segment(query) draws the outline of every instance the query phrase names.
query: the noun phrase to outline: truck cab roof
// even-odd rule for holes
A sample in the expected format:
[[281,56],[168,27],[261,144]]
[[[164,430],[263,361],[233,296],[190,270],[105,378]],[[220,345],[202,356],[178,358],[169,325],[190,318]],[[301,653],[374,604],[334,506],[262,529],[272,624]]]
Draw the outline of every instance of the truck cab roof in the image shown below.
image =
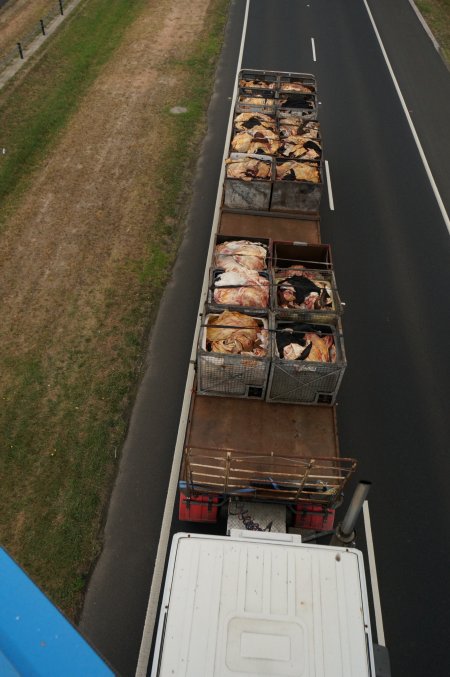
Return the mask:
[[267,675],[289,677],[359,677],[374,675],[371,634],[362,554],[356,549],[302,544],[300,536],[232,530],[230,537],[177,534],[173,540],[161,610],[161,615],[155,648],[152,676],[185,675],[205,676]]

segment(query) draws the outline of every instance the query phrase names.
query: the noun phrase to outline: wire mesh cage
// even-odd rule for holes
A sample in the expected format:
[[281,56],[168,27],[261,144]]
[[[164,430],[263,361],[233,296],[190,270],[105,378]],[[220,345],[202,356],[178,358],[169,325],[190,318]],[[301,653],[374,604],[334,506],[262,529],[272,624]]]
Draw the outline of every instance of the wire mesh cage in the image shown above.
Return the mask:
[[224,185],[224,207],[231,209],[239,209],[318,214],[322,190],[321,160],[323,151],[317,115],[316,81],[313,75],[305,73],[290,73],[250,70],[241,70],[239,78],[239,89],[235,112],[234,126]]
[[274,335],[272,341],[272,360],[266,399],[270,402],[297,403],[315,405],[334,405],[346,366],[346,359],[340,319],[328,317],[326,321],[312,314],[298,313],[297,317],[289,319],[274,317]]
[[320,162],[322,157],[322,141],[317,138],[312,138],[307,135],[295,134],[297,130],[293,127],[291,136],[285,136],[280,139],[275,155],[279,158],[284,158],[288,160],[302,160]]
[[281,139],[291,136],[305,136],[311,139],[321,141],[322,137],[320,123],[318,120],[311,120],[295,115],[289,115],[289,113],[281,110],[277,112],[276,118],[277,126]]
[[271,238],[248,236],[245,237],[221,233],[216,236],[212,262],[213,267],[220,269],[221,268],[228,271],[233,270],[239,271],[244,270],[251,270],[260,272],[268,270],[272,255],[272,242]]
[[311,269],[324,270],[332,268],[332,259],[331,248],[328,244],[316,243],[313,244],[301,241],[274,240],[272,244],[273,252],[273,266],[280,268],[288,268],[298,264],[302,264]]
[[249,112],[251,113],[258,112],[270,115],[274,115],[279,107],[279,103],[276,97],[276,92],[268,90],[263,93],[256,91],[251,94],[244,94],[240,93],[237,98],[236,107],[235,109],[237,114]]
[[274,71],[258,70],[245,69],[240,71],[238,81],[239,91],[245,94],[251,94],[254,90],[277,91],[279,84],[279,78],[278,73]]
[[273,184],[270,209],[275,211],[313,213],[318,213],[322,192],[322,173],[320,163],[294,160],[284,160],[277,158],[275,162],[275,179]]
[[226,162],[226,172],[224,184],[224,206],[234,209],[269,210],[270,200],[272,188],[273,161],[271,157],[255,154],[231,153]]
[[280,91],[277,96],[277,109],[282,112],[287,112],[292,115],[313,120],[317,119],[318,110],[317,95],[297,92],[282,92]]
[[243,113],[236,116],[235,124],[230,144],[230,153],[237,152],[254,155],[272,157],[278,152],[280,145],[279,134],[276,121],[274,117],[257,112],[253,113]]
[[199,394],[248,398],[264,399],[269,375],[271,350],[268,318],[262,315],[256,316],[248,312],[234,312],[226,310],[221,313],[205,313],[205,323],[201,326],[197,355],[197,390]]
[[315,93],[317,90],[317,82],[315,76],[309,73],[281,72],[279,75],[279,88],[281,92],[292,92]]
[[269,272],[248,271],[248,273],[241,273],[219,269],[210,269],[210,282],[208,292],[208,304],[210,309],[220,312],[226,308],[234,310],[250,310],[256,313],[269,310],[271,303],[270,295],[272,287]]
[[307,264],[301,267],[297,266],[289,268],[274,268],[272,272],[272,288],[271,292],[272,308],[278,318],[289,318],[301,312],[305,318],[309,317],[312,322],[326,320],[342,314],[342,307],[336,285],[333,269],[320,270],[307,268]]
[[272,310],[280,317],[289,317],[297,312],[312,313],[315,320],[323,321],[328,317],[336,316],[342,314],[342,306],[337,289],[332,263],[331,250],[328,244],[309,244],[302,242],[289,242],[277,241],[273,243],[272,276]]
[[233,131],[230,146],[230,152],[281,157],[287,159],[298,159],[316,161],[320,161],[323,153],[322,142],[320,135],[320,124],[316,121],[310,121],[294,116],[282,117],[255,111],[235,114]]
[[273,110],[268,114],[255,111],[250,111],[246,112],[235,112],[233,122],[234,132],[245,131],[251,130],[255,127],[264,127],[276,131],[278,122],[276,114]]

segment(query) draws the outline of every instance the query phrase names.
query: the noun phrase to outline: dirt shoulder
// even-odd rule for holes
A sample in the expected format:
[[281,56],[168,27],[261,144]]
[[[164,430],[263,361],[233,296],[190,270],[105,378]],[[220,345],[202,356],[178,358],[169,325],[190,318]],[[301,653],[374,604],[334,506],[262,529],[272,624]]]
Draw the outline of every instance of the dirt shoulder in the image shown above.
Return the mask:
[[[99,548],[98,532],[117,463],[145,336],[175,254],[180,235],[177,206],[186,166],[199,141],[199,105],[206,108],[205,89],[217,45],[202,51],[207,66],[198,61],[199,50],[207,43],[219,2],[212,0],[191,0],[188,11],[176,0],[149,1],[126,33],[121,45],[87,93],[61,137],[34,175],[30,186],[0,234],[0,302],[3,308],[0,335],[5,446],[1,468],[7,480],[2,490],[3,503],[11,507],[0,517],[1,539],[19,561],[69,614],[74,615],[89,567]],[[189,109],[184,122],[169,113],[171,106],[183,105]],[[182,163],[173,182],[169,177],[175,174],[177,152]],[[206,81],[192,89],[202,76]]]

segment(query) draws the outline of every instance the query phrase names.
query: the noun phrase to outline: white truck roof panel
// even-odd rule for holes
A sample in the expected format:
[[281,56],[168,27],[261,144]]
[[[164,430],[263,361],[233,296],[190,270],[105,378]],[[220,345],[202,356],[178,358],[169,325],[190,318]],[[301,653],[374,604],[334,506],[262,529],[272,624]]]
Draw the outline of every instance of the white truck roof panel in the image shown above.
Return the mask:
[[358,550],[302,544],[297,536],[233,531],[230,537],[177,534],[174,538],[170,557],[155,649],[152,676],[221,677],[260,675],[287,677],[360,677],[374,675],[371,636],[362,555]]

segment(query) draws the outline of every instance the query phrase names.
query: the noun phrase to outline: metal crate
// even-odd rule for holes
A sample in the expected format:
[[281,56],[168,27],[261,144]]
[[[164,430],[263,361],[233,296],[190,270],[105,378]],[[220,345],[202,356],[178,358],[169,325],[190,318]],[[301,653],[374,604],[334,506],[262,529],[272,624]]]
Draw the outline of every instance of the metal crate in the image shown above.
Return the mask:
[[279,136],[280,145],[275,155],[278,159],[279,158],[286,160],[294,160],[312,162],[321,162],[323,155],[322,141],[319,139],[312,139],[306,136],[302,137],[305,139],[303,148],[304,146],[308,151],[308,147],[315,146],[314,150],[318,153],[318,158],[308,158],[303,155],[297,156],[292,156],[282,153],[281,149],[283,145],[286,141],[288,137],[281,138],[281,136]]
[[[309,244],[301,242],[288,242],[278,241],[273,243],[272,276],[273,283],[272,296],[272,309],[277,313],[277,317],[287,317],[298,312],[313,313],[318,320],[324,322],[326,318],[342,314],[343,308],[338,293],[332,263],[331,250],[329,245],[323,244]],[[295,275],[295,266],[302,266],[305,272],[313,276],[318,275],[320,279],[326,281],[331,292],[332,308],[310,311],[293,308],[282,308],[278,302],[278,280]]]
[[277,114],[280,124],[284,124],[281,122],[283,118],[284,118],[293,116],[299,118],[300,121],[317,121],[318,110],[316,109],[311,110],[300,108],[296,108],[278,107]]
[[297,264],[301,264],[308,268],[320,270],[326,270],[332,267],[331,247],[327,244],[310,244],[305,242],[291,241],[273,241],[273,266],[279,268],[288,268]]
[[230,159],[237,160],[244,158],[250,158],[269,163],[270,165],[270,176],[266,179],[253,179],[248,181],[232,178],[225,176],[224,187],[224,205],[231,209],[261,210],[265,211],[269,210],[272,187],[271,179],[273,174],[273,161],[271,157],[252,154],[230,153]]
[[273,264],[275,268],[289,268],[299,263],[308,268],[315,268],[318,270],[328,270],[332,264],[331,249],[329,244],[311,244],[306,242],[302,242],[282,240],[275,240],[272,245],[273,251]]
[[272,241],[270,238],[250,236],[244,237],[241,235],[225,234],[221,233],[216,235],[212,261],[212,266],[219,269],[221,265],[217,265],[215,256],[216,254],[216,249],[217,245],[229,242],[249,242],[261,245],[267,250],[266,262],[266,266],[265,270],[268,270],[272,255]]
[[[312,120],[305,119],[294,114],[295,122],[295,126],[300,127],[295,135],[302,136],[308,136],[308,129],[306,126],[310,121],[318,125],[316,130],[317,136],[311,138],[314,140],[319,141],[322,145],[322,151],[323,149],[323,143],[321,134],[320,123],[316,120]],[[288,116],[285,111],[277,111],[277,127],[280,132],[280,140],[286,139],[286,135],[282,136],[281,134],[280,127],[282,125],[288,125],[287,120]]]
[[292,92],[279,92],[277,96],[277,109],[281,112],[288,112],[292,115],[313,120],[317,120],[318,109],[317,94],[304,94]]
[[[308,120],[316,120],[318,112],[317,87],[315,78],[312,74],[304,73],[280,73],[279,78],[279,86],[278,99],[288,99],[278,106],[281,118],[283,114],[292,115]],[[287,86],[293,83],[298,83],[307,87],[313,91],[306,93],[302,93],[288,90]]]
[[255,89],[260,89],[261,87],[244,86],[242,81],[257,81],[267,83],[267,87],[262,88],[271,91],[275,91],[279,85],[279,77],[277,71],[256,70],[248,69],[244,69],[239,72],[238,83],[239,90],[243,90],[250,93]]
[[295,275],[295,269],[283,268],[273,268],[272,273],[273,286],[271,291],[272,309],[278,318],[290,318],[294,315],[300,314],[306,318],[309,318],[311,322],[319,321],[324,322],[328,319],[338,316],[342,314],[342,307],[336,285],[334,273],[332,269],[316,270],[318,269],[310,269],[305,265],[304,272],[313,276],[317,275],[317,279],[326,283],[332,303],[332,307],[321,308],[312,310],[296,308],[285,308],[279,305],[278,292],[278,282],[283,279]]
[[[231,304],[221,304],[214,300],[214,292],[216,288],[215,283],[219,275],[225,272],[224,269],[217,269],[213,268],[210,272],[210,281],[207,298],[208,300],[208,305],[212,312],[221,312],[225,309],[233,310],[239,312],[243,310],[250,311],[261,314],[261,312],[267,312],[271,306],[271,296],[272,288],[269,271],[256,271],[260,277],[265,278],[268,283],[267,291],[268,293],[268,302],[266,306],[262,307]],[[229,285],[217,287],[219,289],[233,288],[237,286]],[[238,288],[247,286],[251,288],[251,285],[237,285]]]
[[[249,128],[244,126],[243,129],[239,129],[237,125],[237,118],[240,114],[239,112],[235,114],[233,122],[233,139],[237,132],[244,131],[249,131]],[[277,131],[277,127],[278,123],[277,118],[274,111],[269,114],[264,113],[264,115],[268,117],[272,120],[273,124],[273,131]],[[256,116],[261,112],[257,111],[250,111],[250,113],[253,117],[254,114]],[[249,111],[246,111],[247,114]]]
[[[255,137],[251,135],[251,130],[240,130],[235,127],[231,138],[229,151],[230,155],[236,153],[240,153],[255,156],[259,159],[263,159],[266,157],[271,158],[280,150],[277,148],[264,147],[264,143],[270,142],[276,144],[280,143],[278,131],[275,124],[273,131],[277,136],[277,138],[272,140],[267,140],[260,137]],[[259,143],[262,150],[257,151],[248,149],[244,151],[237,150],[232,146],[239,134],[249,134],[253,137],[248,141],[249,145],[253,143]],[[268,152],[272,150],[273,152]]]
[[[270,205],[270,209],[274,211],[313,213],[318,213],[319,211],[322,192],[322,173],[320,163],[307,162],[306,164],[313,164],[317,166],[319,173],[319,183],[315,183],[306,181],[291,180],[274,180]],[[277,164],[288,161],[276,159]],[[301,163],[301,160],[296,162]]]
[[[197,353],[197,392],[202,395],[223,396],[247,398],[264,399],[266,392],[270,366],[270,356],[272,351],[270,334],[268,340],[268,348],[266,357],[260,357],[249,355],[232,354],[228,355],[210,352],[206,348],[206,335],[207,327],[211,319],[217,317],[219,314],[207,313],[205,319],[205,323],[201,328]],[[268,319],[262,316],[263,310],[258,317],[251,313],[242,312],[259,321],[261,329],[268,329]]]
[[261,82],[260,85],[250,86],[239,86],[238,89],[239,96],[244,98],[249,97],[258,97],[260,96],[269,99],[276,99],[276,89],[268,86],[270,83]]
[[285,72],[279,72],[279,87],[280,91],[284,91],[286,85],[292,83],[299,83],[306,86],[311,88],[314,92],[317,91],[317,83],[316,79],[314,75],[309,73]]
[[[260,93],[255,93],[253,97],[247,94],[239,94],[237,100],[235,110],[237,114],[245,112],[246,113],[260,112],[269,115],[274,115],[278,108],[278,103],[276,97],[276,92],[270,92],[270,95],[257,95]],[[249,101],[249,99],[257,99],[261,97],[261,102],[255,101]]]
[[313,362],[280,359],[275,336],[272,341],[272,361],[266,401],[284,403],[297,403],[315,405],[334,405],[346,366],[346,360],[340,320],[335,318],[320,321],[314,314],[305,315],[299,313],[294,320],[287,320],[283,318],[275,318],[274,323],[275,331],[288,327],[292,327],[299,322],[311,324],[325,333],[332,334],[336,351],[336,359],[335,363]]

